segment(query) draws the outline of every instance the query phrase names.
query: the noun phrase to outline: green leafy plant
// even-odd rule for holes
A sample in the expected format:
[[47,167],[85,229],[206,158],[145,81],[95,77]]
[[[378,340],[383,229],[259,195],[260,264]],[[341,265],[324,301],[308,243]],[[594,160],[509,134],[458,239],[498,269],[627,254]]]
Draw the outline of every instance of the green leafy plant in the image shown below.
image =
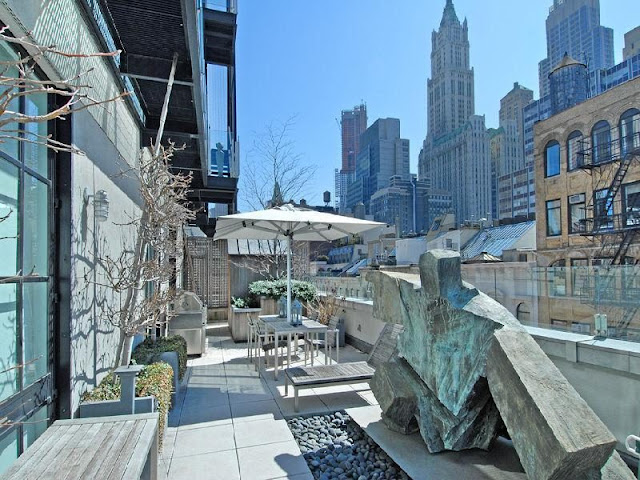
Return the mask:
[[243,309],[244,308],[248,308],[247,306],[247,302],[244,298],[238,297],[232,297],[232,306],[235,308]]
[[[286,279],[279,279],[277,280],[262,280],[254,282],[249,285],[249,291],[256,296],[265,296],[276,300],[287,295],[287,283]],[[305,281],[293,280],[291,289],[292,291],[292,298],[305,302],[311,302],[317,297],[317,290],[313,284]]]
[[[165,427],[165,420],[171,405],[171,397],[173,382],[173,370],[171,366],[164,362],[157,362],[149,365],[145,365],[136,380],[136,397],[154,396],[157,403],[157,408],[159,415],[159,434],[160,442],[162,442],[163,434]],[[93,390],[84,393],[81,397],[82,402],[88,402],[114,400],[119,400],[121,393],[121,385],[116,379],[113,373],[109,373]]]
[[135,348],[132,354],[132,359],[138,364],[143,364],[147,365],[159,361],[161,353],[174,351],[178,353],[179,375],[179,379],[182,379],[186,371],[187,361],[187,347],[186,340],[182,337],[178,335],[163,337],[156,338],[155,342],[149,337]]

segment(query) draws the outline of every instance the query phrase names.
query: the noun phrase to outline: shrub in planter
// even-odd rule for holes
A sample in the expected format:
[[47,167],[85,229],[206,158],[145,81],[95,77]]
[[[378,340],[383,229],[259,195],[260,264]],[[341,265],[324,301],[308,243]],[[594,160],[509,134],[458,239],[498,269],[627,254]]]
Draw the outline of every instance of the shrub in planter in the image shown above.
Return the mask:
[[[249,291],[256,296],[265,296],[277,300],[281,297],[286,297],[287,293],[287,279],[279,279],[277,280],[263,280],[254,282],[249,285]],[[292,280],[291,290],[293,299],[298,299],[304,302],[309,302],[315,299],[317,294],[317,290],[313,284],[309,282],[297,280]]]
[[155,342],[150,338],[148,338],[135,348],[132,354],[132,359],[138,364],[143,364],[147,365],[159,361],[159,357],[161,353],[173,351],[178,352],[179,366],[179,377],[181,380],[186,371],[187,357],[187,347],[186,340],[182,337],[178,335],[164,337],[157,337]]
[[[157,403],[157,408],[159,415],[159,430],[160,448],[162,445],[162,441],[164,433],[166,419],[171,405],[171,399],[173,375],[173,370],[171,366],[163,362],[146,365],[139,374],[136,381],[136,397],[154,396]],[[112,400],[116,400],[120,399],[121,391],[121,387],[120,383],[116,381],[114,374],[110,373],[92,390],[84,393],[80,399],[84,402],[88,402]]]

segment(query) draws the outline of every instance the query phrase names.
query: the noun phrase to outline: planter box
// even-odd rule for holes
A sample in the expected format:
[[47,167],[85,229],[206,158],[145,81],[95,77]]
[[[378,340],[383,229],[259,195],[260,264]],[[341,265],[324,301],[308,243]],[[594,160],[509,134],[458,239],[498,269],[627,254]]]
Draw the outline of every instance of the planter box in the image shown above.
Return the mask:
[[271,298],[265,297],[260,297],[260,304],[263,315],[272,315],[278,313],[278,308],[277,301]]
[[261,312],[261,308],[238,308],[232,307],[229,321],[229,325],[232,337],[235,342],[246,342],[248,339],[248,314],[253,314],[256,316]]

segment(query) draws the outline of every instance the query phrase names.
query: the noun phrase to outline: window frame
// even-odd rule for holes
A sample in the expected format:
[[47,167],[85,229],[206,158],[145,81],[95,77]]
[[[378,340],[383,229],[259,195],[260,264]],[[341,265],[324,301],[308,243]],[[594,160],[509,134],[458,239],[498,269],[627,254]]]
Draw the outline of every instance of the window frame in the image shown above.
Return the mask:
[[[561,152],[560,143],[555,140],[550,140],[545,146],[544,152],[545,170],[545,178],[549,178],[554,177],[560,175],[561,171]],[[549,152],[551,147],[557,147],[557,171],[553,170],[557,173],[550,173],[549,163]]]
[[[561,199],[553,199],[545,201],[546,221],[546,237],[557,237],[562,235],[561,207],[562,203]],[[549,222],[550,214],[549,216],[550,211],[549,204],[553,202],[557,202],[557,207],[554,207],[553,210],[558,210],[559,219],[558,221],[559,233],[550,233],[550,226]]]
[[[586,220],[586,193],[580,193],[567,196],[568,214],[568,232],[570,235],[577,234],[586,233],[586,224],[583,224],[583,227],[580,229],[574,229],[573,226],[574,225],[573,218],[572,210],[574,206],[581,205],[583,206],[583,215],[582,220]],[[582,195],[582,201],[572,203],[570,198],[578,195]]]
[[[580,130],[573,130],[567,138],[566,145],[567,169],[568,173],[574,171],[580,168],[582,165],[580,161],[580,154],[581,148],[577,148],[577,150],[575,153],[575,160],[576,158],[575,166],[572,167],[572,153],[571,142],[579,138],[581,139],[576,142],[576,146],[580,146],[584,140],[584,136]],[[584,160],[581,161],[584,163]]]
[[[596,122],[592,128],[590,136],[591,138],[592,164],[597,165],[607,163],[613,160],[612,151],[612,147],[611,140],[612,142],[611,126],[607,120],[601,120]],[[601,141],[600,135],[604,135],[606,131],[606,138],[603,145],[600,145]],[[603,158],[600,158],[601,154]]]

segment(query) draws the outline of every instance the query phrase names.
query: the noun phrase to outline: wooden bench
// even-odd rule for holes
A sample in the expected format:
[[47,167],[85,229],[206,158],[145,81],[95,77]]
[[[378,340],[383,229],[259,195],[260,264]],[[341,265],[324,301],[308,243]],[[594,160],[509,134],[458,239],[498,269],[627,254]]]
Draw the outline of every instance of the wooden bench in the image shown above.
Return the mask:
[[64,478],[68,480],[92,479],[97,478],[111,480],[155,480],[158,475],[158,413],[153,413],[104,417],[95,417],[56,421],[39,437],[9,469],[1,478],[10,479]]
[[299,406],[299,398],[298,391],[302,389],[333,385],[338,385],[369,382],[373,376],[376,367],[390,360],[396,351],[397,347],[397,338],[403,330],[402,325],[386,323],[367,361],[307,367],[296,367],[285,369],[285,396],[288,396],[288,387],[290,382],[294,390],[294,409],[297,413]]

